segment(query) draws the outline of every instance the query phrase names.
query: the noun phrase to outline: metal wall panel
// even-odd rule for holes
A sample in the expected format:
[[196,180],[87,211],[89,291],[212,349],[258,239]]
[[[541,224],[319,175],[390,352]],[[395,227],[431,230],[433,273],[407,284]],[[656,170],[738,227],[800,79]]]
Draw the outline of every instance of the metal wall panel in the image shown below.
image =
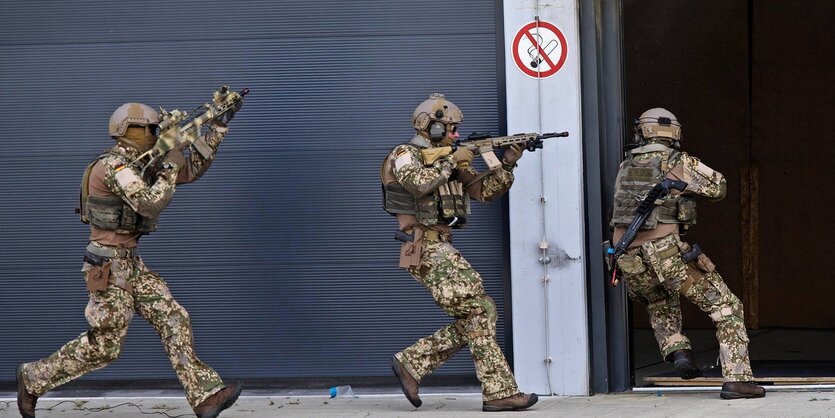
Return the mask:
[[[87,298],[80,267],[88,230],[75,216],[80,176],[89,159],[111,144],[106,128],[111,111],[126,100],[188,110],[208,99],[211,91],[223,83],[252,89],[210,171],[197,183],[181,187],[161,219],[160,231],[142,239],[140,252],[148,265],[166,277],[174,296],[190,311],[199,356],[227,378],[279,378],[389,375],[388,360],[393,353],[450,321],[419,284],[397,267],[398,245],[392,238],[396,221],[380,209],[379,163],[391,147],[410,138],[409,116],[416,105],[434,91],[444,92],[463,109],[466,130],[498,132],[500,125],[495,4],[483,1],[304,1],[199,1],[123,3],[100,1],[47,1],[6,4],[0,19],[0,114],[4,115],[0,155],[0,191],[6,203],[0,207],[0,333],[3,343],[0,381],[11,380],[15,364],[46,356],[86,329],[84,310]],[[485,279],[485,285],[503,313],[503,263],[504,241],[502,204],[475,206],[470,228],[456,235],[457,245]],[[136,315],[121,358],[108,368],[88,375],[86,379],[174,379],[165,354],[152,328]],[[473,374],[471,359],[463,352],[437,373]],[[499,317],[499,342],[504,341],[504,316]]]

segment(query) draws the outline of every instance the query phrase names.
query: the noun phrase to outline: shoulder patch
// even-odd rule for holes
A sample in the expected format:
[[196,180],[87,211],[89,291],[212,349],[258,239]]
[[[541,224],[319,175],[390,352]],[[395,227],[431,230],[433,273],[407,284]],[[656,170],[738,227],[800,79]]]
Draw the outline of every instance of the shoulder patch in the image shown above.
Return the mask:
[[702,161],[697,160],[695,169],[699,172],[703,174],[707,177],[712,177],[714,173],[714,170],[709,167],[701,162]]
[[115,170],[120,170],[127,166],[127,160],[123,156],[117,155],[109,154],[101,159],[104,165],[109,168]]
[[399,149],[395,154],[394,169],[398,169],[404,166],[412,164],[412,157],[411,153],[404,149]]
[[130,190],[132,185],[137,183],[141,183],[141,179],[130,169],[125,170],[125,165],[120,165],[122,166],[115,168],[116,172],[115,179],[118,186],[126,190]]

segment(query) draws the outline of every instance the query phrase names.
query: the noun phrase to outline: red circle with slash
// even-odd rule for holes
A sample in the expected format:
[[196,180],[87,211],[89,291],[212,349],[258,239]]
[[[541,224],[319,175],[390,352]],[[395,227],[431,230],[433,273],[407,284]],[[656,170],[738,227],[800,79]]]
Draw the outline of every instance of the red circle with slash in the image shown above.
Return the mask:
[[533,21],[523,26],[514,37],[511,48],[514,61],[519,69],[528,76],[536,78],[545,78],[556,74],[562,67],[566,60],[568,50],[565,36],[554,24],[544,21]]

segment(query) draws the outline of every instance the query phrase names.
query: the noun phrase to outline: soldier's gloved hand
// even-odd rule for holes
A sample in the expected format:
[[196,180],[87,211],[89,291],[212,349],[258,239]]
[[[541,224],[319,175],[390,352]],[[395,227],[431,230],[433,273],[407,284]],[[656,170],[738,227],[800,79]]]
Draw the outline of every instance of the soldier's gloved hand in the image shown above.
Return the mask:
[[464,147],[459,147],[452,155],[453,160],[457,167],[464,167],[469,166],[472,162],[474,155],[472,151]]
[[512,144],[505,148],[503,158],[503,164],[510,166],[514,166],[516,163],[522,156],[524,149],[520,146],[516,144]]
[[162,168],[157,174],[158,177],[166,177],[172,180],[176,179],[181,166],[174,163],[169,162],[165,162],[162,164]]
[[228,110],[213,120],[215,124],[222,127],[226,127],[228,124],[234,117],[237,111],[241,108],[243,102],[242,100],[237,102],[235,106],[232,107]]
[[185,166],[186,162],[183,150],[186,144],[182,143],[183,144],[178,144],[175,148],[170,150],[165,156],[162,163],[171,163],[180,167]]

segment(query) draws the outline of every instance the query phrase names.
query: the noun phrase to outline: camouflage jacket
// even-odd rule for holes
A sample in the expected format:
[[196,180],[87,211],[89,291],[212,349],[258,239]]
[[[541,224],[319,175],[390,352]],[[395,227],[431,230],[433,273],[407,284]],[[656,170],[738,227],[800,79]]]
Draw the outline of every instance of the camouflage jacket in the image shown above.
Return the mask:
[[425,166],[422,153],[418,147],[408,144],[403,144],[395,148],[391,154],[394,159],[393,173],[398,183],[410,192],[417,196],[424,196],[436,190],[453,178],[465,185],[469,196],[481,202],[490,201],[507,192],[512,185],[514,178],[512,172],[502,169],[492,171],[484,177],[473,182],[479,174],[472,166],[461,168],[456,168],[451,155],[439,159],[429,166]]
[[[703,163],[699,159],[684,152],[676,152],[667,169],[664,175],[665,177],[683,181],[688,184],[685,190],[681,195],[685,197],[695,195],[718,201],[724,198],[727,192],[727,181],[721,173],[712,169]],[[645,242],[654,240],[678,232],[678,225],[674,223],[659,223],[653,229],[641,230],[630,248],[638,247]],[[687,205],[679,205],[679,219],[686,217],[692,217],[692,224],[696,221],[695,204],[691,199],[685,199]],[[632,158],[648,160],[663,160],[665,151],[656,151],[640,154]],[[623,226],[619,226],[614,229],[613,242],[617,242],[626,230]],[[616,186],[616,191],[622,187],[621,175],[627,162],[621,165]],[[671,194],[672,198],[678,196],[679,192],[674,190]],[[636,196],[634,198],[640,200],[643,196]],[[685,206],[687,212],[693,213],[683,213]]]
[[[206,172],[215,158],[216,151],[229,128],[209,126],[203,138],[214,151],[208,158],[203,158],[199,153],[180,148],[172,150],[164,159],[165,162],[174,162],[178,167],[178,171],[162,170],[163,162],[159,161],[145,170],[144,177],[140,168],[129,163],[139,156],[140,152],[132,148],[118,144],[108,150],[105,156],[99,159],[92,169],[89,179],[89,195],[103,197],[118,196],[136,213],[148,219],[156,219],[171,201],[177,184],[189,183],[195,181]],[[131,247],[135,246],[139,233],[123,233],[105,230],[92,225],[90,239],[108,245]]]

